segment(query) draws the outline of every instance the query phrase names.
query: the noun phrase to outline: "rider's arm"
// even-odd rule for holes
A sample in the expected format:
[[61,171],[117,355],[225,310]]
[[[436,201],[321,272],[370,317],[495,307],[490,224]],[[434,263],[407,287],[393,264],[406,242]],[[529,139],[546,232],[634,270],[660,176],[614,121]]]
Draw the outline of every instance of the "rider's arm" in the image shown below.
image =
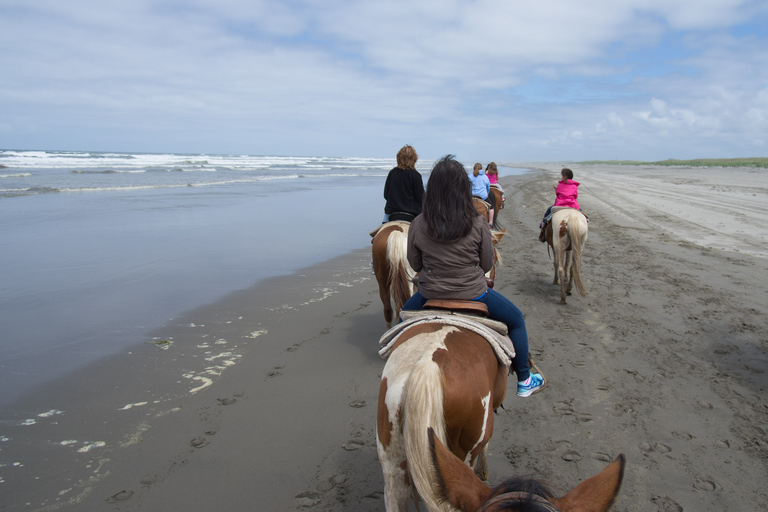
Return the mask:
[[409,263],[415,272],[420,272],[423,267],[421,250],[418,247],[416,237],[418,230],[418,222],[416,221],[411,223],[408,235],[407,252],[407,258]]

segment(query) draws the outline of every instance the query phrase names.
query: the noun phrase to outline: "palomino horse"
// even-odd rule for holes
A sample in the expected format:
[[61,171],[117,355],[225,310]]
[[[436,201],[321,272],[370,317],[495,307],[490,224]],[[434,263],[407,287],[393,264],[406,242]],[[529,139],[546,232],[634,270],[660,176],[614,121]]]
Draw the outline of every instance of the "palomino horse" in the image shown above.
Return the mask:
[[547,248],[552,247],[554,254],[554,277],[553,284],[560,284],[561,297],[560,304],[567,304],[566,295],[570,295],[574,283],[582,297],[587,296],[581,277],[581,266],[582,252],[588,236],[588,226],[586,216],[578,210],[571,208],[564,208],[555,211],[546,232]]
[[625,464],[625,457],[622,453],[608,466],[598,474],[582,482],[563,497],[556,498],[546,485],[534,480],[518,478],[511,478],[493,489],[487,486],[460,460],[455,457],[443,444],[431,429],[428,433],[432,459],[441,492],[439,498],[441,503],[449,503],[461,511],[468,512],[526,511],[531,512],[604,512],[610,508],[621,487]]
[[[384,307],[384,317],[389,329],[392,325],[393,318],[398,317],[404,303],[412,296],[415,290],[412,281],[415,274],[407,260],[407,239],[409,223],[401,221],[387,222],[369,234],[373,237],[372,244],[372,265],[379,287],[379,294]],[[395,308],[393,313],[392,302],[394,303]]]
[[473,465],[480,478],[487,479],[487,444],[493,433],[494,411],[501,405],[506,393],[508,368],[498,360],[490,344],[481,335],[462,327],[427,322],[411,327],[396,340],[382,373],[377,411],[377,448],[385,483],[385,507],[388,512],[407,510],[409,493],[417,500],[413,484],[430,510],[445,510],[440,504],[439,483],[436,479],[430,458],[428,427],[434,429],[435,434],[461,460]]

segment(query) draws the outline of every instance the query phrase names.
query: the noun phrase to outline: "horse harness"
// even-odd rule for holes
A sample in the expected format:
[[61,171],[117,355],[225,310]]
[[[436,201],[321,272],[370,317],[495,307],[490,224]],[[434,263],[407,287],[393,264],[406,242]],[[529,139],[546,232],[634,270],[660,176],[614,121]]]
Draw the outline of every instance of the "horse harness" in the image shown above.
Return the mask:
[[530,503],[540,507],[538,510],[549,512],[561,512],[552,503],[541,496],[522,491],[518,491],[514,492],[509,492],[500,494],[492,498],[485,502],[478,512],[491,510],[494,505],[504,502],[518,502],[522,505],[523,504]]

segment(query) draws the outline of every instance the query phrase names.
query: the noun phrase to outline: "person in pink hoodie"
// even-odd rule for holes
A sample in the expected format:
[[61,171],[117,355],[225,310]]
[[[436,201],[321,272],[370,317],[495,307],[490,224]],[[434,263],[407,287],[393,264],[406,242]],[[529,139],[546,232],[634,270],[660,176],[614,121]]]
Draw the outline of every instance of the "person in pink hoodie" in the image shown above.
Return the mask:
[[561,180],[555,185],[556,195],[556,199],[553,205],[548,208],[540,225],[541,231],[539,238],[540,242],[545,242],[546,229],[549,217],[553,207],[569,207],[581,210],[577,200],[578,196],[578,187],[580,183],[573,181],[573,171],[567,168],[563,168],[561,172]]

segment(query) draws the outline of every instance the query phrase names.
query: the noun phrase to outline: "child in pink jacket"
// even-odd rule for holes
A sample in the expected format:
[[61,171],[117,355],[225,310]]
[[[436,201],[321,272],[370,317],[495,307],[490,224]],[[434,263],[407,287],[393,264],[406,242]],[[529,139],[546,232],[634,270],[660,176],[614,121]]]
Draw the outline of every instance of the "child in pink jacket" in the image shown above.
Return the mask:
[[569,207],[581,210],[577,201],[578,195],[578,187],[580,183],[573,181],[573,171],[567,168],[563,168],[561,172],[562,180],[555,186],[556,192],[556,199],[553,205],[548,208],[540,225],[541,231],[539,239],[543,242],[546,241],[545,236],[546,232],[547,220],[553,207]]

